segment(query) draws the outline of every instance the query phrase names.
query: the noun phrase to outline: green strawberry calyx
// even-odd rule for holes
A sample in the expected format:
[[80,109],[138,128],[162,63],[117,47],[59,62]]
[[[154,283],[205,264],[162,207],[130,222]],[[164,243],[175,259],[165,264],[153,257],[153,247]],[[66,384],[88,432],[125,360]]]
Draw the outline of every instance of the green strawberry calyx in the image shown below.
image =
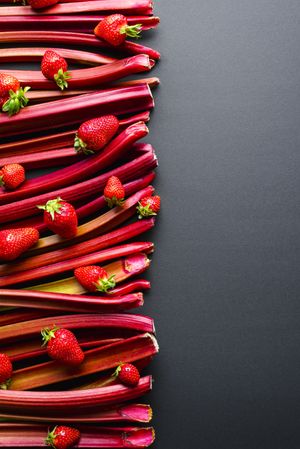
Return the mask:
[[0,384],[0,390],[5,390],[9,389],[10,383],[11,383],[11,379],[9,379],[4,382]]
[[115,287],[116,283],[116,282],[114,279],[115,275],[111,275],[109,278],[105,277],[99,279],[95,284],[96,287],[98,291],[106,293],[111,289]]
[[126,36],[134,38],[141,38],[142,24],[135,24],[135,25],[128,26],[130,25],[126,25],[120,28],[120,34],[126,34]]
[[122,367],[123,363],[119,363],[118,367],[116,369],[112,375],[112,376],[116,378],[118,377]]
[[55,214],[61,214],[62,202],[63,200],[59,197],[57,197],[57,198],[53,200],[49,200],[45,205],[38,205],[37,208],[45,211],[49,213],[53,221],[55,220]]
[[74,142],[74,147],[76,152],[78,153],[83,152],[85,155],[94,154],[94,151],[89,149],[88,148],[86,143],[81,139],[80,140],[79,135],[78,137],[77,133]]
[[58,329],[59,331],[59,328],[55,326],[51,329],[49,328],[45,328],[41,330],[41,333],[43,342],[42,346],[48,345],[47,344],[51,339],[56,338],[55,334]]
[[26,94],[30,89],[29,85],[28,87],[18,89],[17,91],[12,90],[9,90],[9,97],[5,103],[3,104],[2,109],[3,112],[7,112],[9,116],[15,115],[16,114],[23,108],[27,105],[29,100],[26,96]]
[[114,196],[112,198],[106,197],[105,198],[105,199],[107,203],[109,208],[112,208],[116,206],[123,206],[125,200],[124,199],[120,199]]
[[1,173],[3,173],[1,169],[0,171],[0,186],[3,187],[5,186],[4,175]]
[[45,440],[45,444],[54,448],[55,449],[56,449],[55,440],[57,436],[56,432],[57,426],[51,431],[49,429],[47,437]]
[[138,214],[138,218],[141,219],[144,217],[154,216],[157,215],[151,208],[150,204],[148,204],[145,206],[143,206],[139,201],[137,208]]
[[58,87],[62,90],[63,90],[66,88],[68,88],[68,84],[67,80],[71,78],[71,74],[68,72],[64,72],[62,68],[61,67],[55,75],[54,74],[54,79]]

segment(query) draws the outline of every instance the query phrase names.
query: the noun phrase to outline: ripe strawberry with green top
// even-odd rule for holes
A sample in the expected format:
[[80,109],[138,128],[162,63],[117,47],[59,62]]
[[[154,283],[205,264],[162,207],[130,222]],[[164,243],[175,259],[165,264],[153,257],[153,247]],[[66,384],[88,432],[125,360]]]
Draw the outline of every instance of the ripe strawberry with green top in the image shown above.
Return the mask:
[[109,142],[117,132],[119,127],[119,121],[115,116],[111,115],[106,115],[101,117],[100,117],[89,120],[81,124],[76,135],[74,145],[76,151],[81,153],[81,151],[85,154],[91,154],[101,149],[109,143]]
[[27,0],[29,5],[34,9],[41,9],[46,8],[53,5],[57,4],[60,1],[58,0]]
[[126,37],[139,38],[142,29],[142,25],[138,24],[130,26],[128,24],[127,19],[124,15],[120,14],[113,14],[105,18],[95,27],[94,32],[96,36],[104,40],[113,46],[118,46],[122,45],[126,41]]
[[25,107],[29,101],[25,94],[31,88],[29,87],[21,88],[20,83],[17,78],[8,74],[0,73],[0,107],[3,112],[7,112],[11,116],[18,113],[21,109]]
[[133,365],[129,363],[125,363],[119,365],[114,374],[122,383],[128,386],[134,387],[135,386],[139,383],[140,378],[140,374],[137,368]]
[[59,88],[63,90],[68,87],[67,81],[71,76],[68,71],[68,65],[66,60],[53,50],[47,50],[44,54],[41,64],[41,70],[43,74],[46,78],[50,80],[54,80]]
[[46,445],[53,447],[55,449],[68,449],[73,447],[79,442],[80,438],[80,433],[78,429],[66,426],[57,426],[51,431],[49,431],[47,437],[45,441]]
[[79,267],[74,270],[74,274],[77,280],[87,291],[92,292],[98,292],[96,291],[105,292],[115,287],[116,283],[114,279],[115,275],[111,275],[109,278],[106,270],[99,266],[91,265],[92,266]]
[[160,205],[161,199],[160,201],[160,196],[156,195],[157,196],[148,196],[141,199],[137,207],[138,214],[140,219],[144,217],[147,217],[157,215],[160,209]]
[[0,389],[4,390],[8,388],[9,386],[13,371],[12,363],[11,363],[10,359],[6,354],[2,353],[0,353]]
[[84,354],[75,336],[72,332],[67,329],[65,329],[54,327],[53,329],[47,328],[43,329],[41,332],[43,339],[43,345],[47,345],[47,353],[51,358],[67,365],[75,366],[79,365],[83,362],[84,358]]
[[105,199],[107,202],[109,207],[111,208],[115,206],[120,206],[123,204],[125,195],[125,190],[123,185],[121,181],[118,177],[114,176],[110,176],[105,186],[104,191],[104,195]]
[[36,244],[39,238],[39,233],[36,228],[19,228],[4,230],[0,231],[0,260],[9,261],[14,260],[26,251]]
[[76,211],[72,205],[59,197],[53,200],[49,200],[45,205],[37,206],[39,209],[44,210],[44,222],[47,227],[53,232],[57,234],[63,238],[72,238],[76,236],[77,232],[78,220],[77,216]]
[[23,166],[19,164],[8,164],[2,167],[0,171],[0,186],[4,187],[8,190],[14,190],[22,184],[25,180],[25,171]]

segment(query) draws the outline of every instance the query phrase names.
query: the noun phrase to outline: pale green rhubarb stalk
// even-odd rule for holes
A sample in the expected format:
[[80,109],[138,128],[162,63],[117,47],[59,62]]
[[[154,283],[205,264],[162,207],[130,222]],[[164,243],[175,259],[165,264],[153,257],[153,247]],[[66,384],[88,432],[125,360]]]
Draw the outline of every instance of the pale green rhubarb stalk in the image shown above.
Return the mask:
[[[108,408],[100,411],[96,410],[90,413],[82,413],[70,416],[63,416],[59,417],[59,424],[75,424],[100,423],[132,422],[149,423],[152,418],[152,410],[149,404],[133,404],[123,405],[125,404]],[[23,422],[52,423],[56,424],[58,419],[56,416],[43,416],[37,415],[35,416],[17,415],[6,413],[0,413],[0,420],[8,422],[14,421],[17,422]]]
[[155,333],[153,320],[147,316],[126,314],[87,314],[83,314],[54,316],[50,318],[43,318],[31,320],[0,327],[0,344],[22,340],[29,338],[39,337],[41,329],[51,326],[53,323],[58,327],[65,328],[72,330],[88,329],[94,332],[98,331],[102,329],[129,330],[133,331]]
[[[117,284],[131,277],[139,274],[145,271],[150,266],[150,261],[145,253],[138,253],[117,261],[116,261],[102,267],[107,271],[108,277],[114,276],[114,280]],[[78,294],[87,293],[86,289],[77,281],[75,277],[70,277],[44,284],[36,285],[28,287],[29,290],[35,290],[47,292]]]
[[86,255],[69,259],[63,262],[59,262],[54,264],[48,265],[2,277],[0,277],[0,287],[9,286],[26,283],[27,282],[45,278],[66,272],[82,266],[101,264],[110,260],[126,256],[129,256],[141,252],[148,254],[153,252],[155,246],[150,242],[133,242],[133,243],[121,245],[116,247],[109,248],[101,251],[90,253]]
[[[76,446],[80,449],[105,448],[139,448],[148,447],[154,442],[155,436],[154,429],[150,427],[149,428],[127,427],[119,427],[115,428],[111,427],[106,428],[104,427],[78,426],[81,434],[80,441]],[[0,436],[1,446],[8,448],[14,448],[18,447],[27,448],[45,448],[45,438],[48,433],[48,427],[44,425],[32,424],[24,424],[0,423]]]
[[70,368],[56,362],[52,361],[30,366],[19,370],[15,370],[12,377],[9,388],[11,390],[29,390],[52,385],[71,379],[76,379],[91,374],[115,369],[120,363],[133,363],[138,360],[153,356],[158,352],[158,346],[155,337],[149,333],[138,335],[121,341],[97,348],[85,351],[85,358],[82,364],[77,368]]

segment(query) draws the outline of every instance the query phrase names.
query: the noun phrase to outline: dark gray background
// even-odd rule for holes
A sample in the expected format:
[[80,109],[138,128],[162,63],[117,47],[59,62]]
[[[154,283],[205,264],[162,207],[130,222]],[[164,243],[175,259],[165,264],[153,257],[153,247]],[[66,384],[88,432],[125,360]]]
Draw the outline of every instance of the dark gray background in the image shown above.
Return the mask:
[[160,164],[156,185],[162,196],[163,206],[158,226],[153,234],[156,248],[150,273],[154,288],[147,297],[144,312],[155,316],[161,352],[154,364],[155,383],[151,400],[154,410],[158,449],[295,449],[300,447],[300,385],[299,220],[299,197],[300,29],[300,0],[155,0],[156,11],[161,17],[161,28],[148,40],[164,54],[157,70],[163,83],[156,93],[157,108],[153,114],[149,139],[156,147]]
[[153,288],[146,298],[145,308],[141,312],[155,317],[161,352],[149,370],[155,375],[154,389],[149,398],[154,410],[154,422],[157,433],[156,449],[300,449],[300,285],[298,272],[299,258],[299,198],[300,34],[300,1],[294,0],[153,0],[162,22],[159,30],[147,33],[146,42],[162,51],[162,60],[155,70],[163,83],[155,93],[157,107],[152,115],[149,140],[156,147],[160,165],[155,185],[162,198],[162,211],[156,228],[149,236],[157,245],[149,275]]

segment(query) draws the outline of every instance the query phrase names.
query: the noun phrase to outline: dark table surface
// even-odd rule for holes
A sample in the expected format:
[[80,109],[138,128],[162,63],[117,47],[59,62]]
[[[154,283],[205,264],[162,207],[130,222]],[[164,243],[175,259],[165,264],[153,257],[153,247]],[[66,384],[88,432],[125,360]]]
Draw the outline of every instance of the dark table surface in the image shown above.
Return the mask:
[[299,205],[300,27],[300,0],[155,0],[157,13],[161,16],[161,27],[150,39],[151,44],[161,49],[163,56],[158,70],[163,84],[156,94],[157,107],[153,115],[149,139],[156,146],[160,163],[156,185],[163,198],[163,208],[158,227],[153,234],[156,250],[150,275],[154,284],[144,311],[155,317],[161,352],[154,364],[155,384],[151,398],[154,409],[158,449],[298,449],[300,445],[300,358]]
[[157,106],[152,116],[148,140],[156,147],[160,163],[156,185],[164,203],[156,229],[148,236],[155,241],[156,249],[148,276],[154,287],[146,297],[146,304],[142,312],[155,318],[161,351],[151,367],[155,377],[154,389],[148,399],[153,405],[158,449],[300,449],[300,358],[299,205],[300,27],[300,0],[154,0],[157,14],[161,16],[161,28],[147,34],[146,42],[162,51],[163,57],[155,71],[161,78],[162,84],[155,94]]

